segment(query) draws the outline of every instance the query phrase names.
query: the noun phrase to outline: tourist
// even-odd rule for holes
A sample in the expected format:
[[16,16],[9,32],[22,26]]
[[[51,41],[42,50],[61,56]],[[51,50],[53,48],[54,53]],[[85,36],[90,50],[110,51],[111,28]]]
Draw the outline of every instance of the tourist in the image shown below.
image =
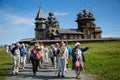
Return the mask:
[[49,51],[47,47],[46,46],[45,44],[43,50],[44,58],[44,62],[47,63],[48,63],[48,53]]
[[85,63],[85,59],[83,53],[83,52],[89,49],[88,47],[82,48],[80,47],[80,43],[78,41],[75,45],[75,48],[73,48],[72,53],[72,69],[76,71],[76,78],[82,78],[80,76],[80,72],[84,69],[83,64],[84,61]]
[[15,47],[14,47],[12,51],[13,59],[13,74],[18,74],[19,70],[20,58],[20,44],[18,42]]
[[56,69],[56,60],[55,49],[54,45],[51,45],[51,46],[49,54],[52,64],[54,69]]
[[30,63],[30,45],[26,44],[25,43],[26,50],[27,48],[26,60],[27,63]]
[[[68,42],[65,43],[66,50],[67,48],[68,58],[70,58],[71,53],[71,49],[69,45],[68,46]],[[67,72],[68,62],[68,60],[66,60],[65,63],[66,64],[65,67],[65,72]]]
[[39,62],[40,58],[40,53],[39,55],[40,49],[39,50],[38,45],[35,45],[33,49],[31,51],[30,60],[31,58],[33,72],[34,76],[36,76],[36,72],[38,71]]
[[68,59],[68,55],[67,50],[65,46],[65,43],[62,41],[61,40],[60,46],[57,52],[57,56],[58,70],[58,77],[61,77],[59,76],[64,77],[65,77],[65,70],[66,60]]
[[14,53],[12,52],[14,47],[16,46],[12,43],[9,47],[9,50],[12,57],[13,55],[12,54]]
[[6,45],[6,53],[9,53],[9,45]]
[[41,57],[40,58],[38,70],[39,69],[44,66],[43,65],[44,60],[43,62],[44,58],[43,51],[44,47],[42,42],[37,42],[39,43],[35,43],[37,44],[39,49],[40,49],[40,55]]
[[21,46],[20,51],[20,64],[21,64],[20,66],[23,70],[25,68],[26,60],[27,48],[26,49],[24,42]]
[[68,42],[66,42],[65,44],[66,48],[67,46],[68,54],[69,59],[71,55],[71,48],[68,44]]
[[59,48],[59,43],[56,43],[54,47],[55,52],[54,50],[54,56],[56,65],[55,66],[55,70],[57,67],[57,51]]

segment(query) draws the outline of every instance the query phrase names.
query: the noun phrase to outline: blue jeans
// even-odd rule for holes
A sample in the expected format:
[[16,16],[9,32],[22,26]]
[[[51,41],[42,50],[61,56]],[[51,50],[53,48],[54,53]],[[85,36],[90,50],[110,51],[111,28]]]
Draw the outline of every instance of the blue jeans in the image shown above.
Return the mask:
[[58,58],[58,73],[59,75],[61,71],[61,75],[64,75],[65,71],[65,59],[62,59]]

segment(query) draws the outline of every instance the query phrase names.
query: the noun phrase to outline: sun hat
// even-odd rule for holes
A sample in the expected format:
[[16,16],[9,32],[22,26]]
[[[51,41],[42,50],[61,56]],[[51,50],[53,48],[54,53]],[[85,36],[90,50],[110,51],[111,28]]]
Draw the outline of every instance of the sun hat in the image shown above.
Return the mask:
[[52,45],[51,43],[51,47],[54,47],[53,43]]
[[78,42],[76,42],[75,46],[82,45]]
[[20,46],[20,43],[16,43],[17,46]]
[[22,44],[23,48],[25,45],[23,42]]
[[38,47],[38,44],[33,45],[36,47]]

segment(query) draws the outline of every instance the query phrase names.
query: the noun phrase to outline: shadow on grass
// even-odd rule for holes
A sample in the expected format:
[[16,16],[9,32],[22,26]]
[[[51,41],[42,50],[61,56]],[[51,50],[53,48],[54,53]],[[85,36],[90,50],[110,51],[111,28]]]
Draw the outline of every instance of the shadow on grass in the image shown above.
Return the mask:
[[7,69],[0,69],[0,71],[4,70],[2,71],[7,70],[11,70],[9,68]]
[[12,63],[4,63],[1,65],[12,65]]
[[0,76],[9,76],[9,74],[0,74]]

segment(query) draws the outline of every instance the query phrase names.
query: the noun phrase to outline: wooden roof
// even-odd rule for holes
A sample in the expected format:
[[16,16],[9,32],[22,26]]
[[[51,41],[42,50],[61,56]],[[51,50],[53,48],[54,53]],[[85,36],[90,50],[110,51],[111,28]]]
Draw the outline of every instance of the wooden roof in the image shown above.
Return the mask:
[[80,30],[76,29],[59,29],[57,30],[59,34],[83,34]]

